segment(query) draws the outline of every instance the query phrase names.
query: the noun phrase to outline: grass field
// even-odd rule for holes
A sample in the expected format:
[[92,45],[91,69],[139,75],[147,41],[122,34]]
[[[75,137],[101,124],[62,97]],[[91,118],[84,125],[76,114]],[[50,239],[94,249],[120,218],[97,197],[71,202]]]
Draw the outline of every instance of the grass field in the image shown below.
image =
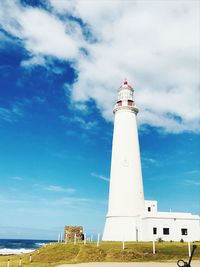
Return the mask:
[[[30,258],[30,254],[26,254],[6,256],[0,256],[0,267],[7,267],[7,262],[10,258],[10,267],[15,267],[19,266],[19,260],[21,256],[22,262],[22,266],[25,267],[31,266],[36,267],[47,267],[54,266],[65,263],[97,262],[118,262],[123,261],[127,262],[134,261],[158,261],[177,260],[181,258],[187,260],[188,258],[188,243],[171,242],[164,242],[156,243],[156,253],[154,256],[152,253],[152,242],[126,242],[124,251],[122,248],[122,242],[101,242],[98,248],[94,242],[85,245],[81,243],[74,244],[54,243],[49,244],[37,250],[32,253],[32,263],[29,262]],[[197,247],[193,259],[200,259],[200,243],[196,243]]]

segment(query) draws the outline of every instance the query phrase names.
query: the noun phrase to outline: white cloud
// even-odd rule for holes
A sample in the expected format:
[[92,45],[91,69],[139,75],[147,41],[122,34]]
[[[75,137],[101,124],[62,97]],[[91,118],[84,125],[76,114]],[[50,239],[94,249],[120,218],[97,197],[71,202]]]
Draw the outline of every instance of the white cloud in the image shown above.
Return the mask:
[[[200,100],[199,86],[200,82],[200,35],[199,22],[200,14],[198,1],[115,1],[66,1],[48,0],[53,9],[51,14],[41,9],[35,8],[23,8],[16,2],[2,1],[2,14],[0,14],[2,25],[7,31],[23,40],[26,49],[32,54],[33,58],[28,62],[21,63],[26,66],[33,64],[42,64],[41,58],[48,55],[63,60],[71,60],[78,77],[72,87],[72,100],[83,104],[89,100],[94,99],[103,116],[108,120],[113,120],[112,110],[116,95],[116,90],[125,76],[135,85],[136,102],[141,111],[138,116],[140,125],[150,125],[168,132],[177,133],[187,131],[199,132]],[[70,15],[80,18],[93,35],[94,43],[87,35],[84,39],[79,24],[66,18],[62,20],[60,15]],[[88,51],[89,55],[83,55],[79,52],[82,47]]]
[[4,49],[7,44],[15,46],[13,45],[16,45],[16,39],[15,41],[9,36],[5,34],[5,32],[0,31],[0,49]]
[[86,130],[89,130],[93,128],[97,127],[97,122],[93,121],[87,121],[83,118],[84,117],[76,116],[72,118],[71,121],[78,124],[80,127]]
[[21,181],[24,180],[23,178],[19,176],[12,177],[13,180]]
[[72,188],[67,188],[56,185],[49,185],[49,186],[44,188],[45,190],[55,192],[61,192],[70,193],[74,193],[76,190]]
[[184,181],[187,186],[192,186],[196,187],[200,186],[200,181],[198,180],[199,181],[194,180],[190,180],[188,179]]
[[45,66],[45,59],[43,57],[39,56],[34,56],[30,58],[31,59],[21,61],[21,66],[25,68],[29,68],[35,65],[38,65]]
[[92,44],[88,43],[87,48],[90,53],[90,57],[79,60],[76,66],[79,74],[77,81],[73,86],[73,100],[78,101],[86,101],[91,98],[95,99],[97,104],[105,118],[112,121],[112,108],[116,93],[115,89],[119,86],[123,78],[127,77],[136,84],[136,101],[141,110],[139,117],[139,123],[161,128],[168,132],[199,131],[198,119],[200,114],[199,109],[199,61],[199,28],[198,24],[199,10],[195,1],[188,2],[178,1],[168,2],[148,1],[108,1],[76,1],[72,8],[72,2],[64,7],[64,1],[50,1],[60,13],[71,11],[89,25],[98,41]]
[[186,172],[186,175],[193,175],[200,176],[200,170],[196,169],[189,171]]
[[109,178],[106,177],[102,175],[94,173],[91,173],[91,177],[92,176],[105,181],[108,182],[110,181]]
[[[56,57],[60,59],[70,60],[78,56],[79,52],[79,48],[81,45],[79,41],[81,32],[80,33],[80,28],[77,23],[67,20],[63,23],[60,19],[44,10],[37,8],[33,8],[31,7],[25,8],[21,6],[18,1],[2,1],[1,5],[0,18],[1,16],[0,22],[5,30],[9,32],[13,35],[23,40],[25,48],[34,56],[38,56],[33,58],[32,63],[35,61],[35,65],[37,63],[38,59],[41,55],[47,55]],[[39,62],[41,65],[41,58]]]
[[69,205],[67,206],[73,205],[77,205],[77,204],[81,206],[92,202],[92,199],[77,197],[64,197],[66,198],[58,199],[54,200],[53,202],[49,202],[50,204],[55,205]]
[[24,113],[22,109],[18,106],[16,105],[12,105],[12,106],[8,108],[0,107],[0,119],[1,119],[8,122],[12,123],[16,121],[21,117],[23,117]]
[[153,158],[147,157],[142,156],[142,161],[152,164],[156,164],[157,162],[157,160]]
[[46,99],[39,96],[34,96],[33,99],[34,102],[39,103],[43,103],[47,100]]

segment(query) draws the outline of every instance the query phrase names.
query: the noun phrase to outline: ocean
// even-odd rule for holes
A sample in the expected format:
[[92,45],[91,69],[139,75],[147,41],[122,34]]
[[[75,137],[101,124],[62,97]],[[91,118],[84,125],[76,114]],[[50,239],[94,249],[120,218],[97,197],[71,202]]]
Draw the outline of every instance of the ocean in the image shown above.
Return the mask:
[[55,242],[55,240],[34,240],[12,239],[0,239],[0,255],[18,254],[31,252],[41,247],[42,246],[51,242]]

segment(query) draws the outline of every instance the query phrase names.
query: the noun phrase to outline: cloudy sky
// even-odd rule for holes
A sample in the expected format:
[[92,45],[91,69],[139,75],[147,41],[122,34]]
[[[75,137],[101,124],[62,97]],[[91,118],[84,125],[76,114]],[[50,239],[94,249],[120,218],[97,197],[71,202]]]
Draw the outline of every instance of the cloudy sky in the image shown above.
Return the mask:
[[199,136],[200,96],[199,90],[200,80],[200,2],[193,0],[178,1],[152,0],[144,1],[40,0],[0,0],[0,181],[0,211],[1,215],[0,228],[0,238],[14,237],[19,238],[55,238],[64,225],[83,225],[88,233],[102,233],[107,207],[113,123],[112,109],[116,99],[117,90],[126,76],[135,89],[136,103],[140,110],[138,120],[145,198],[159,201],[159,209],[165,211],[170,210],[200,213],[200,155],[199,150],[200,140]]

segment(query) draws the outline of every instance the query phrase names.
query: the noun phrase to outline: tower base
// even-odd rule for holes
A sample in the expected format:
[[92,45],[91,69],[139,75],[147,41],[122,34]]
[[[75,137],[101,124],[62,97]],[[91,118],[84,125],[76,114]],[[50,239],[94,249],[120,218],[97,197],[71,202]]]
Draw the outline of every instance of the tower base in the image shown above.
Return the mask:
[[107,216],[103,235],[102,240],[105,241],[138,241],[139,239],[139,227],[138,229],[139,216]]

